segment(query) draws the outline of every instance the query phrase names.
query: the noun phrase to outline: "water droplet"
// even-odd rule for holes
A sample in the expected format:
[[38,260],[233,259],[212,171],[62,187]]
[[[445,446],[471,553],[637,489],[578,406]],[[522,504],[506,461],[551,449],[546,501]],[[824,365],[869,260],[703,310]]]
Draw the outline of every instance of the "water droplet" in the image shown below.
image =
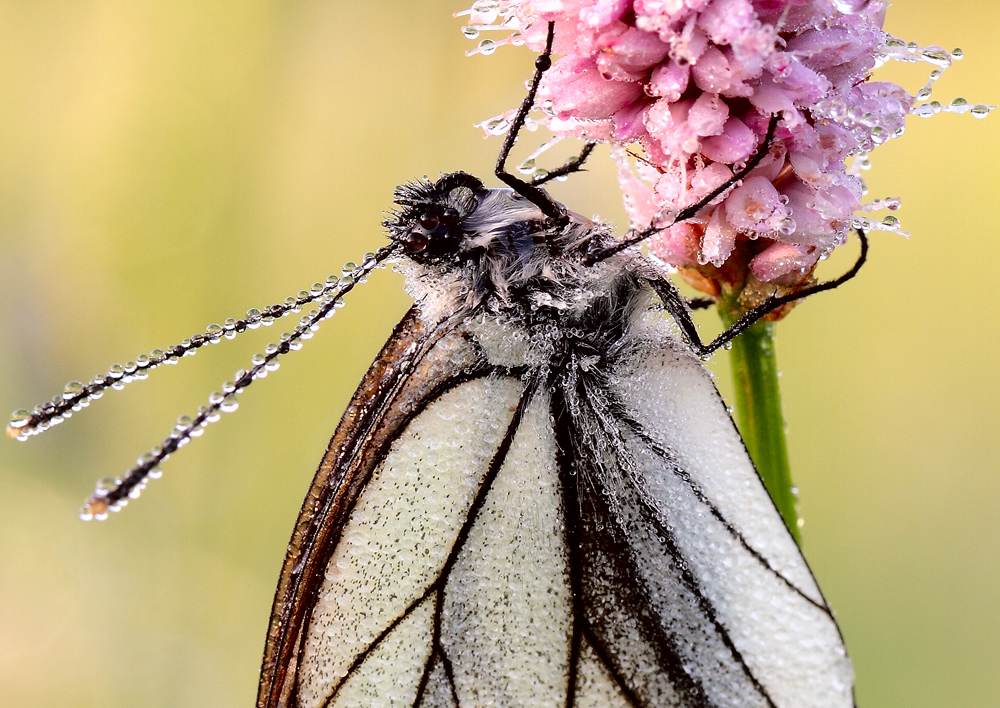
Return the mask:
[[837,11],[846,14],[855,14],[865,9],[869,4],[871,0],[834,0],[833,4]]
[[108,503],[105,499],[98,497],[92,497],[85,502],[80,511],[80,518],[85,521],[95,520],[102,521],[107,519],[108,513]]
[[254,330],[260,326],[262,315],[260,310],[256,308],[250,308],[247,312],[246,317],[247,327]]
[[11,416],[8,430],[12,428],[15,429],[24,428],[31,418],[31,413],[26,409],[21,408],[14,411]]
[[76,396],[82,392],[84,387],[82,383],[78,381],[71,381],[64,386],[62,398],[67,400]]
[[496,50],[497,46],[495,41],[487,38],[480,41],[478,45],[478,49],[482,54],[487,56],[493,54]]
[[227,413],[233,412],[237,409],[239,405],[235,394],[230,394],[224,398],[220,406],[220,411]]
[[929,47],[923,51],[921,56],[924,60],[939,66],[948,66],[951,62],[952,58],[952,54],[940,47]]
[[109,492],[118,486],[118,480],[110,477],[103,477],[98,479],[95,485],[95,496],[102,497],[106,496]]

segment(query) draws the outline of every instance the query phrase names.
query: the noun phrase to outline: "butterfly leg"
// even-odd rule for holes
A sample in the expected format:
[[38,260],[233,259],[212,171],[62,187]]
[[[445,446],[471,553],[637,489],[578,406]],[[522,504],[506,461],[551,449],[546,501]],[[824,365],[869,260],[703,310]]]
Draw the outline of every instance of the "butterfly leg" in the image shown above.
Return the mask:
[[634,245],[639,243],[671,226],[688,220],[695,216],[718,197],[739,183],[755,169],[769,152],[781,114],[773,114],[770,118],[764,138],[742,168],[730,178],[693,204],[678,211],[669,222],[653,224],[643,230],[631,230],[609,247],[594,241],[584,261],[588,264],[594,264],[612,256]]
[[554,200],[534,183],[524,181],[506,171],[506,162],[521,130],[524,126],[527,115],[533,106],[542,76],[551,66],[551,56],[554,33],[554,22],[549,22],[545,48],[535,61],[535,70],[529,90],[517,111],[501,147],[494,173],[503,183],[512,188],[515,192],[534,204],[547,216],[562,224],[566,223],[569,218],[564,207]]
[[687,306],[691,310],[707,309],[715,304],[715,300],[710,297],[699,297],[697,298],[691,298],[686,301]]
[[563,166],[531,180],[531,184],[537,186],[556,178],[564,176],[575,172],[582,171],[584,163],[590,155],[596,146],[596,142],[587,142],[577,157],[570,158]]
[[[862,230],[857,229],[861,247],[859,256],[852,268],[837,278],[810,286],[790,294],[782,296],[772,296],[748,311],[736,322],[707,344],[703,343],[698,335],[696,326],[691,316],[692,306],[680,294],[674,284],[668,278],[650,279],[649,282],[660,298],[665,308],[674,318],[692,349],[701,357],[706,357],[713,353],[771,312],[784,305],[824,291],[835,289],[855,276],[866,262],[869,244],[866,234]],[[699,307],[703,306],[700,299],[693,302]]]

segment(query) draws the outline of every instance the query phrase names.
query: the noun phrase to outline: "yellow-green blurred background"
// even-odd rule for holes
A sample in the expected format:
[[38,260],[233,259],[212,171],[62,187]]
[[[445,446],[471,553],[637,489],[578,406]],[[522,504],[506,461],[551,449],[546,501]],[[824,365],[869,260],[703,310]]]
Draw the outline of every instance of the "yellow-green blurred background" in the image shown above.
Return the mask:
[[[460,168],[488,176],[498,145],[470,125],[518,103],[531,61],[528,51],[504,49],[492,57],[462,57],[470,45],[450,16],[463,2],[270,2],[95,0],[0,1],[0,411],[31,405],[117,362],[177,341],[212,323],[282,299],[383,243],[379,222],[396,182]],[[878,150],[870,180],[873,196],[900,195],[910,238],[874,235],[871,262],[850,286],[812,300],[780,325],[779,348],[793,467],[801,492],[806,552],[839,618],[856,666],[861,708],[991,708],[1000,694],[1000,490],[997,260],[1000,119],[945,115],[911,122],[905,137]],[[408,303],[396,275],[380,271],[303,351],[241,397],[242,407],[173,459],[139,501],[104,524],[77,521],[77,510],[97,478],[121,472],[281,331],[280,325],[207,350],[105,399],[72,421],[29,443],[0,443],[0,704],[7,706],[251,706],[271,598],[290,529],[319,457],[353,388]],[[962,47],[968,56],[939,81],[935,97],[999,102],[1000,7],[992,0],[907,0],[890,9],[887,30],[920,43]],[[615,184],[605,158],[591,174],[556,188],[573,209],[622,222]],[[890,68],[915,91],[930,66]],[[828,275],[845,268],[851,254],[824,266]],[[726,390],[724,354],[714,364]]]

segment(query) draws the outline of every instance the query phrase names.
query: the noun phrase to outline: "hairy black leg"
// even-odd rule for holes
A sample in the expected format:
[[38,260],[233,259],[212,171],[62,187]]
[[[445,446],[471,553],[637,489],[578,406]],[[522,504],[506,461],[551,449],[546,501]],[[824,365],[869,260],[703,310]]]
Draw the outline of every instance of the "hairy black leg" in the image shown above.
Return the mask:
[[728,180],[697,202],[679,211],[669,223],[652,225],[641,231],[630,231],[623,239],[608,247],[603,247],[593,242],[584,260],[585,264],[592,265],[626,249],[675,224],[683,222],[693,217],[720,195],[733,187],[747,176],[761,161],[769,151],[780,116],[776,114],[771,116],[765,137],[744,167]]
[[562,167],[553,170],[545,174],[532,179],[531,184],[535,186],[543,184],[553,179],[567,175],[575,172],[582,171],[584,163],[591,154],[597,143],[593,142],[588,142],[577,156],[569,159]]
[[686,302],[688,309],[693,310],[706,309],[714,305],[716,301],[712,298],[708,297],[689,298]]
[[512,188],[515,192],[534,204],[548,217],[563,225],[569,220],[564,208],[536,185],[522,180],[506,171],[506,162],[515,143],[519,132],[523,128],[528,113],[533,107],[542,76],[551,66],[551,56],[554,33],[554,22],[549,22],[545,49],[535,60],[535,72],[528,92],[518,109],[502,144],[495,169],[495,174],[503,183]]
[[864,231],[857,229],[861,247],[859,256],[852,268],[837,278],[814,285],[784,296],[771,296],[762,303],[748,311],[736,322],[709,343],[705,344],[701,341],[687,303],[670,280],[663,278],[649,281],[666,308],[674,318],[689,344],[699,356],[706,357],[733,339],[769,313],[786,304],[838,287],[855,276],[866,261],[868,252],[868,240]]

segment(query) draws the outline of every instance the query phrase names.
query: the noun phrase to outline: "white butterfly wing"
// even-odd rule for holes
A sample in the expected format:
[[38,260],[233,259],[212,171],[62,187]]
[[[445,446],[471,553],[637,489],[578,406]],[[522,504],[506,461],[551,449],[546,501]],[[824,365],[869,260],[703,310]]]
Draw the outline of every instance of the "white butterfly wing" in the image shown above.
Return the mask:
[[756,706],[846,708],[853,705],[851,668],[835,623],[796,545],[781,522],[704,367],[674,345],[667,323],[648,317],[645,346],[625,346],[608,369],[567,377],[544,367],[512,367],[490,362],[490,327],[478,324],[473,335],[455,323],[424,324],[413,311],[398,329],[367,376],[331,443],[300,519],[276,598],[258,706],[407,706],[413,708],[644,706]]

